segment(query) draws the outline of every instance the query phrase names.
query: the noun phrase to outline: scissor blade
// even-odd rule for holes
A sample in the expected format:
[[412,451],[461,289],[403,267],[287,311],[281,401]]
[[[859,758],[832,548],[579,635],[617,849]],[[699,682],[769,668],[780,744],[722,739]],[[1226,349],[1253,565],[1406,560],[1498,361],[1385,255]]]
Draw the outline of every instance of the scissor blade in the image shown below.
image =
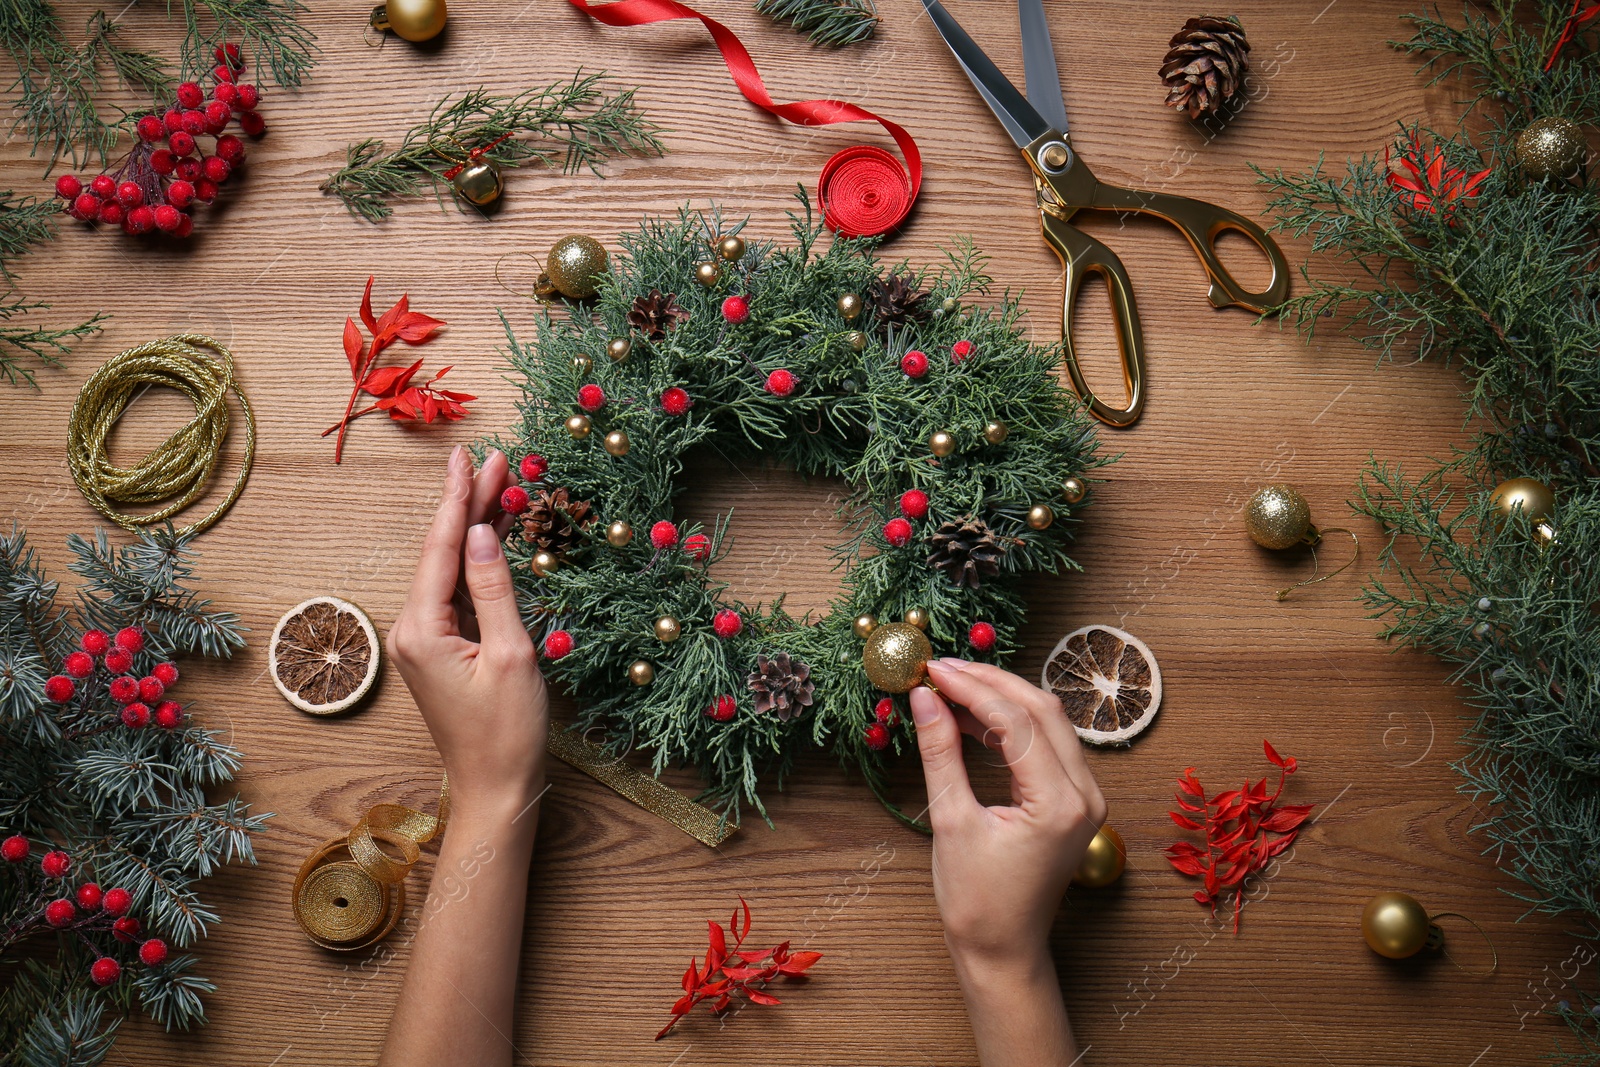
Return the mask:
[[1040,115],[1062,134],[1069,131],[1060,79],[1042,0],[1017,0],[1023,52],[1027,99]]
[[1051,125],[1005,77],[938,0],[922,0],[924,8],[974,86],[1019,148],[1023,148],[1052,129]]

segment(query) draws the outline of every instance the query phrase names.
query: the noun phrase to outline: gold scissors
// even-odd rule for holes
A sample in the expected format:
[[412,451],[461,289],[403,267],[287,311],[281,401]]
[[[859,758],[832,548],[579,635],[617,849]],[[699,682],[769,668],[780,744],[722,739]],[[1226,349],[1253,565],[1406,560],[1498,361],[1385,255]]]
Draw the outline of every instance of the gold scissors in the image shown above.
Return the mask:
[[[1061,86],[1041,0],[1018,0],[1027,94],[1019,93],[938,0],[921,0],[928,14],[967,76],[1022,153],[1033,172],[1044,237],[1063,263],[1065,284],[1062,325],[1064,355],[1071,383],[1094,417],[1114,427],[1128,427],[1140,417],[1145,401],[1143,338],[1131,283],[1122,262],[1107,246],[1070,224],[1075,215],[1085,209],[1158,216],[1186,236],[1210,279],[1209,300],[1216,307],[1238,306],[1260,313],[1281,304],[1288,293],[1289,270],[1280,248],[1257,224],[1235,212],[1201,200],[1156,192],[1127,189],[1099,182],[1072,147]],[[1092,273],[1103,277],[1111,299],[1127,396],[1124,408],[1107,405],[1086,384],[1072,342],[1072,312],[1079,290]],[[1267,256],[1273,270],[1270,285],[1260,294],[1245,289],[1218,260],[1214,245],[1220,233],[1232,230],[1243,234]]]

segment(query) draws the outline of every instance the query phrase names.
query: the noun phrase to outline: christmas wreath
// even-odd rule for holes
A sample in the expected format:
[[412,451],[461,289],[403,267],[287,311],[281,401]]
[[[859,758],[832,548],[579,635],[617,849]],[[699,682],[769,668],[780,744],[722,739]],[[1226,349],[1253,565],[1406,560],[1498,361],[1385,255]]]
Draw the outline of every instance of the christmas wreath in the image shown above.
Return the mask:
[[[986,307],[967,300],[988,291],[982,256],[961,240],[939,270],[885,269],[874,257],[876,241],[835,238],[827,248],[802,192],[803,215],[792,214],[794,247],[745,239],[715,211],[646,221],[623,245],[592,302],[568,305],[568,316],[542,315],[534,344],[519,343],[508,324],[509,356],[524,389],[521,422],[500,446],[519,459],[522,484],[508,489],[502,505],[519,520],[507,540],[531,626],[550,674],[580,699],[580,726],[601,728],[612,751],[648,750],[658,773],[673,761],[696,766],[707,784],[706,799],[735,821],[745,801],[766,816],[756,788],[770,774],[780,779],[807,746],[823,746],[861,769],[881,799],[884,756],[913,744],[905,696],[877,690],[863,667],[863,645],[880,621],[924,629],[935,653],[1003,660],[1024,617],[1023,586],[1029,574],[1077,569],[1067,552],[1072,505],[1084,499],[1084,475],[1102,462],[1087,415],[1059,380],[1060,350],[1028,341],[1013,300]],[[726,520],[705,530],[673,520],[685,452],[713,443],[720,452],[785,463],[803,474],[843,477],[851,490],[841,509],[843,591],[820,620],[728,601],[712,566],[725,549]]]

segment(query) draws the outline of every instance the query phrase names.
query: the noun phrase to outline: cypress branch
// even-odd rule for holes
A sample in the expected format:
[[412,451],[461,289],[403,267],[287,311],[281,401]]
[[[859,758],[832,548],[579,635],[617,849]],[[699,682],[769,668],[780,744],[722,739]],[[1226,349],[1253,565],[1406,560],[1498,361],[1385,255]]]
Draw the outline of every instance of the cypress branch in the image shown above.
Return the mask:
[[806,34],[813,44],[837,48],[865,41],[873,37],[880,20],[874,0],[757,0],[756,11],[775,20],[789,23],[797,31]]

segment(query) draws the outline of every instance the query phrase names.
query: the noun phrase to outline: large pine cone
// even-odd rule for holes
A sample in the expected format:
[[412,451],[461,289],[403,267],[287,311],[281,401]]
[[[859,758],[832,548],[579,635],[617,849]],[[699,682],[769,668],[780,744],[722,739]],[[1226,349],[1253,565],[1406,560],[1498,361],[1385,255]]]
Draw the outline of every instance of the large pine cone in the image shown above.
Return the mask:
[[628,324],[652,341],[662,340],[670,330],[689,318],[689,312],[677,304],[674,293],[663,294],[659,289],[652,289],[648,295],[637,297],[627,317]]
[[1158,74],[1169,89],[1166,104],[1185,111],[1191,120],[1220,111],[1244,89],[1249,67],[1249,44],[1237,17],[1202,16],[1189,19],[1174,38]]
[[582,538],[582,531],[595,521],[592,504],[587,501],[571,499],[565,487],[551,490],[537,489],[531,495],[528,509],[521,517],[524,540],[541,550],[563,558],[578,546]]
[[903,325],[910,321],[920,322],[928,319],[930,310],[923,306],[930,294],[913,289],[913,280],[897,274],[890,274],[886,279],[874,282],[869,289],[868,295],[874,312],[879,322]]
[[781,652],[769,659],[765,656],[758,656],[757,669],[749,675],[748,684],[755,696],[755,709],[757,713],[771,713],[783,722],[800,715],[813,703],[814,684],[810,679],[810,667]]
[[928,557],[928,563],[945,574],[955,585],[976,589],[980,588],[982,581],[996,576],[1000,569],[1000,559],[1006,549],[1006,543],[982,520],[969,516],[958,521],[943,522],[930,538],[931,547]]

